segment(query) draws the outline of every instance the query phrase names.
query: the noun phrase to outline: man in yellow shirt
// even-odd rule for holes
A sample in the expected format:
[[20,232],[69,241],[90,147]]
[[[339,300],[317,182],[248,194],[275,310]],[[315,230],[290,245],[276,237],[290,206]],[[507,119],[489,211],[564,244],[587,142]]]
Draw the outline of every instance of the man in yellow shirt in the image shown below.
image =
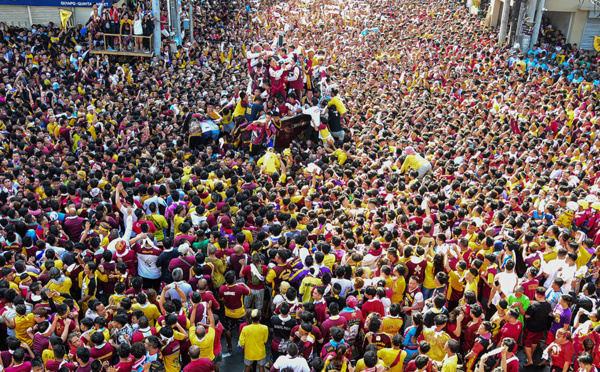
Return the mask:
[[285,167],[280,160],[282,155],[274,153],[273,148],[268,148],[266,153],[258,160],[257,165],[262,168],[264,165],[264,171],[268,174],[270,174],[277,171],[278,172],[283,165],[285,174]]
[[451,339],[446,342],[445,348],[446,354],[443,361],[442,360],[442,365],[441,372],[453,372],[457,371],[458,358],[456,354],[458,353],[459,349],[459,343],[456,339]]
[[424,328],[422,332],[423,340],[429,342],[431,347],[427,355],[437,362],[442,362],[446,354],[445,350],[446,342],[451,339],[450,335],[444,331],[444,329],[449,319],[444,315],[437,315],[434,319],[434,326],[430,328]]
[[251,313],[252,325],[246,325],[242,330],[239,339],[239,345],[244,348],[244,356],[245,372],[249,372],[252,371],[253,362],[256,361],[258,365],[258,370],[262,372],[266,371],[264,367],[267,362],[266,351],[265,345],[268,339],[268,327],[264,325],[260,324],[260,310],[254,309]]
[[404,173],[410,169],[417,171],[417,179],[421,179],[433,168],[430,162],[422,157],[418,154],[416,152],[412,146],[408,146],[405,150],[406,157],[404,161],[400,170],[400,173]]
[[402,343],[402,337],[400,334],[396,334],[392,339],[392,348],[384,348],[378,351],[377,354],[378,358],[382,360],[386,367],[388,371],[393,372],[399,372],[403,371],[403,364],[405,359],[407,355],[406,351],[401,349],[400,347]]
[[26,344],[31,347],[33,346],[33,339],[28,336],[27,329],[35,325],[34,313],[25,314],[27,313],[26,305],[20,304],[16,306],[15,310],[17,314],[16,318],[14,320],[15,330],[15,334],[18,339],[22,342]]
[[403,303],[405,290],[406,290],[406,282],[404,276],[407,268],[403,265],[399,264],[394,267],[394,277],[393,282],[391,302],[394,303],[399,303],[397,304]]
[[199,304],[193,303],[193,309],[190,315],[190,321],[192,325],[189,330],[190,343],[199,347],[200,351],[200,358],[209,358],[213,363],[215,358],[214,351],[214,341],[216,333],[214,317],[212,311],[212,306],[207,306],[206,308],[208,316],[209,324],[207,325],[200,323],[195,324],[196,314]]
[[334,87],[331,91],[332,98],[329,101],[327,105],[330,106],[334,105],[342,118],[347,112],[346,108],[342,102],[338,94],[338,90]]
[[392,303],[389,309],[389,315],[384,317],[382,320],[383,322],[383,332],[392,335],[398,334],[403,324],[403,318],[400,314],[401,310],[401,306],[397,303]]
[[315,267],[311,267],[307,276],[303,279],[299,288],[299,292],[298,293],[303,302],[313,302],[312,295],[312,290],[317,286],[323,285],[321,279],[316,276],[320,273]]
[[[135,310],[141,310],[148,319],[149,321],[150,327],[154,327],[157,320],[160,318],[161,314],[156,305],[148,302],[147,296],[144,292],[136,294],[137,303],[133,304],[132,309]],[[163,299],[166,292],[167,291],[163,290]],[[166,285],[164,289],[169,289]]]

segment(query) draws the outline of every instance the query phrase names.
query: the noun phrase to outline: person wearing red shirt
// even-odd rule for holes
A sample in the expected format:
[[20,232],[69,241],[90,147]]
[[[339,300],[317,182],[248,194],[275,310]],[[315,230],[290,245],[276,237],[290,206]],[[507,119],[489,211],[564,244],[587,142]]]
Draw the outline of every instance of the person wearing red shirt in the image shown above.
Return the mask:
[[255,253],[252,256],[252,262],[247,265],[245,260],[240,260],[242,263],[239,277],[247,279],[247,284],[251,292],[251,295],[244,298],[245,308],[254,308],[262,310],[264,299],[265,285],[265,281],[268,271],[268,266],[261,264],[261,260],[259,255]]
[[[120,372],[131,372],[134,362],[133,358],[130,359],[131,353],[131,347],[127,344],[120,344],[117,350],[117,353],[119,357],[119,362],[115,365],[115,369]],[[105,361],[104,364],[112,363],[112,361]]]
[[321,331],[324,337],[324,339],[329,340],[331,336],[329,331],[334,327],[339,327],[345,331],[348,325],[346,318],[339,315],[339,306],[337,302],[332,302],[328,307],[330,317],[324,321],[321,325]]
[[373,286],[368,286],[365,291],[365,297],[367,300],[363,305],[361,310],[363,314],[364,319],[366,319],[370,313],[377,313],[383,318],[385,315],[385,309],[383,304],[380,300],[376,298],[376,288]]
[[131,343],[140,342],[144,340],[150,336],[157,335],[157,331],[155,327],[150,327],[148,318],[142,315],[138,321],[138,330],[133,333],[131,339]]
[[250,289],[244,284],[235,284],[235,274],[233,270],[229,270],[224,276],[227,283],[219,288],[219,298],[224,302],[225,308],[225,318],[224,325],[227,343],[227,347],[230,352],[232,351],[232,331],[243,322],[246,312],[243,303],[243,296],[250,294]]
[[372,344],[376,345],[378,350],[385,348],[391,348],[392,344],[390,335],[382,332],[383,322],[374,315],[367,319],[365,326],[369,330],[366,334],[363,342],[362,349],[365,350],[368,345]]
[[[484,267],[486,267],[485,271],[483,270],[480,271],[480,277],[481,279],[480,284],[481,302],[482,306],[487,314],[490,310],[488,304],[492,289],[492,285],[495,277],[498,273],[498,268],[496,264],[496,257],[493,253],[489,253],[484,255]],[[488,241],[486,238],[484,245],[488,245]],[[491,246],[493,246],[493,239],[491,238]]]
[[323,297],[324,293],[324,287],[315,287],[312,293],[312,297],[314,301],[314,311],[318,327],[326,320],[326,302]]
[[[516,341],[511,338],[505,338],[502,343],[503,347],[501,354],[501,365],[502,371],[509,372],[519,372],[519,361],[516,355],[511,351],[516,349]],[[484,362],[486,360],[481,360]]]
[[198,281],[198,292],[201,294],[202,298],[202,302],[212,303],[212,307],[213,311],[219,310],[220,309],[220,305],[213,294],[213,293],[208,290],[207,290],[209,283],[209,281],[204,278],[203,278]]
[[[555,341],[548,346],[549,352],[552,359],[551,366],[551,372],[567,371],[570,367],[574,350],[574,346],[571,337],[571,332],[562,328],[557,331]],[[546,364],[545,358],[540,365]]]
[[5,371],[12,372],[28,372],[32,371],[31,361],[25,361],[25,353],[23,349],[19,348],[13,353],[12,358],[13,362],[10,367],[6,367]]
[[350,296],[346,298],[347,307],[346,307],[341,310],[340,315],[345,318],[347,322],[347,326],[345,334],[345,340],[348,344],[352,346],[357,339],[360,329],[362,325],[363,318],[361,310],[357,308],[358,301],[355,296]]
[[310,323],[304,322],[299,326],[297,326],[292,329],[291,336],[291,341],[298,346],[299,354],[307,360],[311,360],[312,353],[314,346],[317,341],[317,337],[312,333],[313,327]]
[[100,332],[96,332],[91,335],[90,339],[93,346],[90,350],[90,355],[92,359],[97,359],[101,361],[107,361],[112,362],[113,353],[114,349],[112,345],[105,340],[104,334]]
[[479,326],[476,333],[476,338],[473,344],[472,348],[470,348],[465,356],[465,363],[468,371],[474,371],[476,366],[479,359],[486,351],[492,342],[492,336],[491,331],[493,327],[491,322],[487,321],[483,321]]
[[472,348],[479,333],[478,332],[482,323],[482,316],[483,312],[482,308],[477,303],[471,306],[470,313],[471,319],[468,323],[463,336],[462,349],[465,354],[469,352]]
[[[510,309],[507,314],[507,322],[500,330],[500,343],[506,338],[511,338],[515,340],[518,340],[520,336],[522,328],[522,324],[518,319],[520,313],[518,309]],[[516,352],[516,349],[513,349],[512,352]]]
[[70,369],[71,370],[75,370],[76,366],[72,363],[67,362],[63,362],[66,352],[66,348],[61,344],[55,344],[52,349],[54,353],[55,360],[48,360],[46,363],[46,370],[49,371],[55,372],[60,369],[61,365]]
[[215,371],[215,367],[209,358],[200,358],[200,350],[198,346],[194,345],[189,348],[189,355],[192,361],[186,366],[183,369],[184,372],[211,372]]

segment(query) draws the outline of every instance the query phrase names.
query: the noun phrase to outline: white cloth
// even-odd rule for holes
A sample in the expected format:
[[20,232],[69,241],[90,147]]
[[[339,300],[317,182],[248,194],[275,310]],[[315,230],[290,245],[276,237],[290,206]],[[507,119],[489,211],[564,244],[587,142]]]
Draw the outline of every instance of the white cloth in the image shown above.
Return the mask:
[[[126,223],[126,230],[124,235],[122,238],[118,238],[110,242],[107,247],[107,250],[111,251],[114,254],[116,254],[116,244],[120,241],[124,241],[126,245],[126,247],[129,247],[129,241],[131,237],[133,224],[133,216],[127,216]],[[125,211],[125,215],[127,215],[127,211]]]
[[138,35],[139,36],[143,35],[143,31],[142,20],[140,19],[138,19],[133,22],[133,31],[134,35]]
[[[514,293],[514,289],[518,282],[518,276],[514,273],[500,272],[502,273],[498,273],[496,277],[500,285],[500,289],[507,297]],[[495,306],[501,298],[499,293],[496,293],[494,298],[492,302]]]
[[259,271],[256,265],[254,264],[250,264],[250,268],[251,272],[254,276],[258,277],[258,278],[261,282],[265,280],[265,278]]
[[546,278],[546,283],[549,283],[548,286],[552,284],[558,273],[558,268],[565,266],[566,266],[565,261],[565,259],[560,259],[556,258],[556,259],[549,261],[551,262],[546,263],[545,260],[541,260],[542,264],[542,271],[548,275],[547,280]]
[[310,370],[307,361],[303,357],[299,356],[292,358],[288,355],[284,355],[279,357],[275,362],[273,366],[276,369],[281,371],[285,368],[291,368],[295,372],[309,372]]

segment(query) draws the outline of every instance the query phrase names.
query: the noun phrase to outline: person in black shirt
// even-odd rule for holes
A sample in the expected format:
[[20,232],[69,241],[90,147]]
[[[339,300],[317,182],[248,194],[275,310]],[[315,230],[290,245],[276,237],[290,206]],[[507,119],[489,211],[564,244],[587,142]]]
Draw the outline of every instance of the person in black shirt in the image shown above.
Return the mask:
[[340,295],[341,293],[342,288],[340,284],[339,283],[335,283],[332,287],[332,291],[326,296],[324,298],[328,306],[332,303],[337,303],[340,309],[344,308],[346,305],[346,297]]
[[552,308],[550,303],[546,301],[546,295],[545,297],[546,288],[542,287],[537,287],[535,295],[535,300],[530,305],[525,314],[527,319],[523,341],[524,349],[527,359],[525,366],[529,366],[533,364],[532,356],[536,349],[539,342],[548,329],[549,317],[552,312]]
[[[583,309],[591,313],[595,307],[596,309],[600,303],[598,297],[596,293],[596,287],[594,283],[588,283],[583,286],[583,291],[577,295],[572,290],[569,294],[574,298],[573,304],[571,309],[573,314],[577,314],[579,309]],[[587,316],[583,315],[585,316],[580,320],[583,322],[587,320]]]
[[446,300],[446,296],[438,293],[433,299],[433,307],[427,310],[424,315],[424,323],[425,327],[432,327],[434,324],[434,319],[436,316],[441,314],[449,317],[449,311],[445,308]]
[[285,355],[289,342],[291,331],[297,324],[296,320],[289,315],[290,307],[289,303],[284,301],[279,307],[279,315],[274,315],[271,319],[271,323],[273,327],[273,335],[271,343],[272,353],[271,353],[273,362],[277,360],[279,356]]

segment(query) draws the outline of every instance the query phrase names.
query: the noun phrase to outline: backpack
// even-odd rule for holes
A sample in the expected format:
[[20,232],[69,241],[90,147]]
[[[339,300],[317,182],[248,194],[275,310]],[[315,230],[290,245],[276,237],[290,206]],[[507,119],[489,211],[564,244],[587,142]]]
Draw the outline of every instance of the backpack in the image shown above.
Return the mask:
[[[251,269],[250,273],[251,277],[250,282],[253,286],[259,286],[262,282],[258,276],[254,275],[254,274]],[[256,267],[253,263],[249,264],[254,266],[258,269],[259,273],[261,271],[261,267]]]

